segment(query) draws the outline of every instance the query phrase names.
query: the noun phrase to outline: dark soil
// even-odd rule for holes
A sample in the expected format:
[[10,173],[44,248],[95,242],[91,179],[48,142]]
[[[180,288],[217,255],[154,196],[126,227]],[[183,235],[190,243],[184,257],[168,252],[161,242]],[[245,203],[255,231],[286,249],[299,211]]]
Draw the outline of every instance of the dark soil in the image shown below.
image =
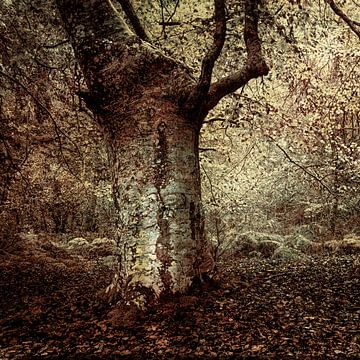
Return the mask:
[[237,359],[360,359],[360,335],[359,320],[360,310],[359,255],[319,256],[300,261],[283,263],[268,260],[237,258],[228,259],[220,264],[218,285],[204,286],[185,296],[179,296],[164,300],[130,323],[128,317],[116,311],[116,306],[109,305],[100,295],[110,282],[112,274],[110,269],[98,261],[69,255],[51,247],[40,250],[18,254],[2,254],[0,260],[0,359],[200,359],[204,358]]

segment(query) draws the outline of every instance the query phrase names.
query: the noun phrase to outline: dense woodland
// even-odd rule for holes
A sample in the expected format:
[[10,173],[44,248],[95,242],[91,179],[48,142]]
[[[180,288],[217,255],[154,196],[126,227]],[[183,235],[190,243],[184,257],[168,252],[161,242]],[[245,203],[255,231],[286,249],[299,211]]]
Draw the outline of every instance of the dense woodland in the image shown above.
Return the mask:
[[275,359],[353,359],[360,357],[360,256],[360,3],[356,0],[306,0],[301,1],[246,0],[2,0],[0,8],[0,358],[9,359],[101,359],[244,358]]

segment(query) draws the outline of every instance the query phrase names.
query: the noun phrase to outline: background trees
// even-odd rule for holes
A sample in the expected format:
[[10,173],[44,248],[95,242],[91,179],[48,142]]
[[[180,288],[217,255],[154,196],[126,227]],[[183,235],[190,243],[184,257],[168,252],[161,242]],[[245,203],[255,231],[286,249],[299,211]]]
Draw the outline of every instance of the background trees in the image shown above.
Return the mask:
[[[355,205],[359,197],[350,189],[357,189],[358,157],[357,119],[359,115],[358,102],[358,79],[359,73],[358,40],[334,15],[328,5],[311,3],[301,5],[301,11],[295,11],[291,4],[279,4],[278,12],[270,10],[274,4],[269,3],[265,11],[269,11],[265,21],[273,23],[274,31],[266,35],[265,49],[270,51],[269,44],[273,44],[272,52],[267,52],[272,68],[268,79],[250,84],[228,101],[223,103],[223,109],[209,118],[206,128],[208,134],[202,147],[211,149],[203,153],[204,185],[207,189],[207,202],[210,214],[222,212],[219,221],[235,206],[238,215],[232,218],[237,220],[238,228],[230,225],[231,233],[255,229],[262,231],[289,234],[298,231],[316,239],[341,238],[344,234],[358,231],[359,208]],[[356,5],[348,3],[348,13],[357,14]],[[214,193],[217,200],[214,205]]]
[[[74,94],[81,88],[82,79],[78,67],[73,60],[67,40],[63,36],[55,9],[52,3],[15,1],[1,3],[2,20],[1,59],[0,77],[2,106],[1,111],[1,141],[2,161],[1,172],[2,180],[1,213],[5,224],[9,217],[19,226],[11,225],[9,232],[16,232],[22,230],[39,232],[72,232],[79,233],[110,228],[105,223],[111,208],[107,200],[110,195],[108,185],[103,182],[108,178],[106,165],[107,159],[96,128],[82,100]],[[98,210],[104,214],[104,218],[94,221],[94,215]]]
[[[226,98],[208,116],[202,129],[200,149],[204,207],[208,237],[213,243],[213,254],[219,261],[219,286],[211,291],[206,285],[185,295],[168,297],[135,322],[131,312],[119,313],[114,282],[110,283],[117,270],[118,248],[115,241],[114,212],[106,148],[85,103],[87,86],[76,64],[67,37],[62,33],[53,3],[41,1],[3,0],[0,5],[0,287],[1,357],[47,356],[77,358],[86,356],[171,357],[261,356],[276,358],[294,355],[313,358],[351,357],[358,355],[359,263],[359,104],[359,47],[356,33],[322,1],[262,1],[260,15],[260,36],[264,39],[263,50],[271,70],[268,77],[254,81]],[[153,1],[133,0],[136,13],[145,24],[145,36],[151,35],[156,47],[186,64],[198,77],[203,56],[212,40],[214,28],[213,10],[207,1],[164,0]],[[212,75],[217,79],[236,69],[243,60],[245,47],[238,29],[243,22],[243,2],[228,0],[227,4],[228,36],[223,54]],[[358,1],[339,1],[335,2],[352,19],[353,27],[358,25]]]
[[[359,51],[357,35],[323,2],[285,2],[264,2],[261,9],[260,29],[264,42],[264,50],[271,69],[269,77],[254,82],[222,101],[217,111],[209,114],[203,130],[201,146],[204,205],[209,218],[208,230],[212,239],[221,235],[224,240],[247,229],[288,234],[305,228],[317,239],[340,238],[348,232],[358,232],[359,207],[358,180],[359,171],[358,108]],[[54,6],[49,2],[44,6],[43,2],[4,1],[1,5],[1,66],[0,71],[1,93],[1,216],[7,227],[5,240],[11,232],[26,231],[63,233],[70,237],[95,230],[111,237],[112,206],[105,148],[83,99],[75,94],[84,90],[84,81],[72,57],[68,41],[62,34]],[[214,29],[212,3],[184,1],[134,2],[134,8],[157,46],[197,71]],[[219,78],[233,69],[243,60],[244,46],[238,28],[243,19],[242,2],[229,1],[227,5],[228,35],[224,51],[215,68],[214,77]],[[355,2],[345,1],[337,4],[356,24],[359,11]]]

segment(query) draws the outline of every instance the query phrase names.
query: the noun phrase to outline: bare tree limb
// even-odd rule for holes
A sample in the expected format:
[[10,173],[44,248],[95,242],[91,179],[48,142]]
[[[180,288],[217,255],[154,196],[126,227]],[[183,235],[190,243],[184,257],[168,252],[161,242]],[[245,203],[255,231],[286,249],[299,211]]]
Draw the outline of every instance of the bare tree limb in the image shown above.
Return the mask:
[[209,187],[212,199],[213,204],[217,205],[218,204],[218,200],[217,200],[214,192],[214,188],[212,182],[212,181],[205,168],[202,163],[201,166],[203,172],[208,180],[209,183]]
[[199,151],[202,152],[209,151],[213,151],[215,152],[218,151],[214,148],[205,148],[199,147]]
[[247,59],[245,64],[241,70],[218,81],[210,86],[206,104],[207,111],[208,111],[215,107],[222,98],[227,95],[246,85],[249,80],[268,74],[269,69],[262,55],[261,44],[258,32],[258,21],[259,19],[258,0],[245,0],[245,23],[243,36],[244,36],[247,54]]
[[278,144],[271,138],[271,139],[276,147],[282,152],[289,161],[291,163],[295,165],[299,168],[305,173],[315,180],[320,183],[322,187],[328,191],[331,195],[334,195],[333,191],[319,178],[311,172],[309,171],[303,166],[296,161],[292,159],[292,157],[288,154],[286,150]]
[[335,2],[334,0],[325,0],[326,3],[329,4],[329,5],[336,15],[338,15],[351,29],[359,38],[360,40],[360,27],[360,23],[356,21],[351,20],[341,9]]
[[128,18],[133,28],[136,35],[141,39],[145,41],[150,43],[151,42],[150,38],[136,13],[132,4],[131,0],[117,0],[120,5]]
[[[135,34],[130,29],[120,14],[115,10],[111,0],[83,0],[79,1],[69,0],[55,0],[59,13],[63,21],[64,28],[68,36],[70,43],[78,57],[81,55],[78,59],[82,67],[96,55],[101,56],[109,43],[120,43],[120,40],[127,39]],[[92,56],[87,56],[91,43]]]
[[216,122],[225,122],[227,119],[219,117],[214,117],[216,118],[212,118],[207,120],[202,123],[206,124],[210,124]]
[[179,21],[162,21],[158,22],[159,25],[164,26],[177,26],[181,25],[181,22]]
[[57,43],[44,45],[42,47],[47,49],[51,49],[56,48],[65,44],[68,44],[69,42],[69,40],[67,39],[63,40],[62,40]]
[[0,74],[17,85],[25,91],[33,100],[48,116],[53,123],[56,136],[59,146],[59,150],[63,160],[70,173],[79,180],[81,179],[72,171],[63,151],[63,145],[62,141],[61,136],[62,135],[71,141],[71,142],[75,147],[79,155],[82,157],[82,154],[76,143],[72,141],[66,133],[60,128],[50,110],[44,105],[42,103],[27,87],[15,78],[8,74],[0,70]]
[[223,48],[225,42],[226,30],[226,21],[225,4],[225,0],[215,0],[215,12],[214,16],[215,22],[215,31],[213,37],[213,42],[211,46],[203,59],[202,64],[201,74],[196,87],[195,87],[187,100],[192,107],[197,107],[204,98],[208,93],[210,87],[213,69],[216,61],[220,55]]
[[161,11],[162,25],[162,31],[161,35],[163,35],[166,40],[167,37],[165,23],[165,17],[164,10],[165,4],[164,6],[163,0],[160,0]]
[[180,0],[177,0],[173,11],[171,15],[168,18],[166,22],[169,23],[176,23],[171,21],[175,14],[180,3]]

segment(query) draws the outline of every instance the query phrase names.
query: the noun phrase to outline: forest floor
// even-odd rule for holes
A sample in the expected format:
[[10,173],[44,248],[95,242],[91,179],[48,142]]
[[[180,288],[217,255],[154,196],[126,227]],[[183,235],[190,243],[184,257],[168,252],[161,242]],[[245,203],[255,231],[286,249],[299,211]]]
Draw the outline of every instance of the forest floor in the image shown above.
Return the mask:
[[190,294],[163,300],[130,324],[116,316],[116,311],[98,295],[110,283],[111,273],[110,268],[97,260],[71,255],[57,247],[43,245],[39,251],[25,251],[0,254],[0,359],[204,359],[208,358],[235,359],[360,359],[360,312],[359,255],[321,255],[295,261],[279,262],[263,259],[231,258],[222,261],[219,265],[219,285],[195,290]]

